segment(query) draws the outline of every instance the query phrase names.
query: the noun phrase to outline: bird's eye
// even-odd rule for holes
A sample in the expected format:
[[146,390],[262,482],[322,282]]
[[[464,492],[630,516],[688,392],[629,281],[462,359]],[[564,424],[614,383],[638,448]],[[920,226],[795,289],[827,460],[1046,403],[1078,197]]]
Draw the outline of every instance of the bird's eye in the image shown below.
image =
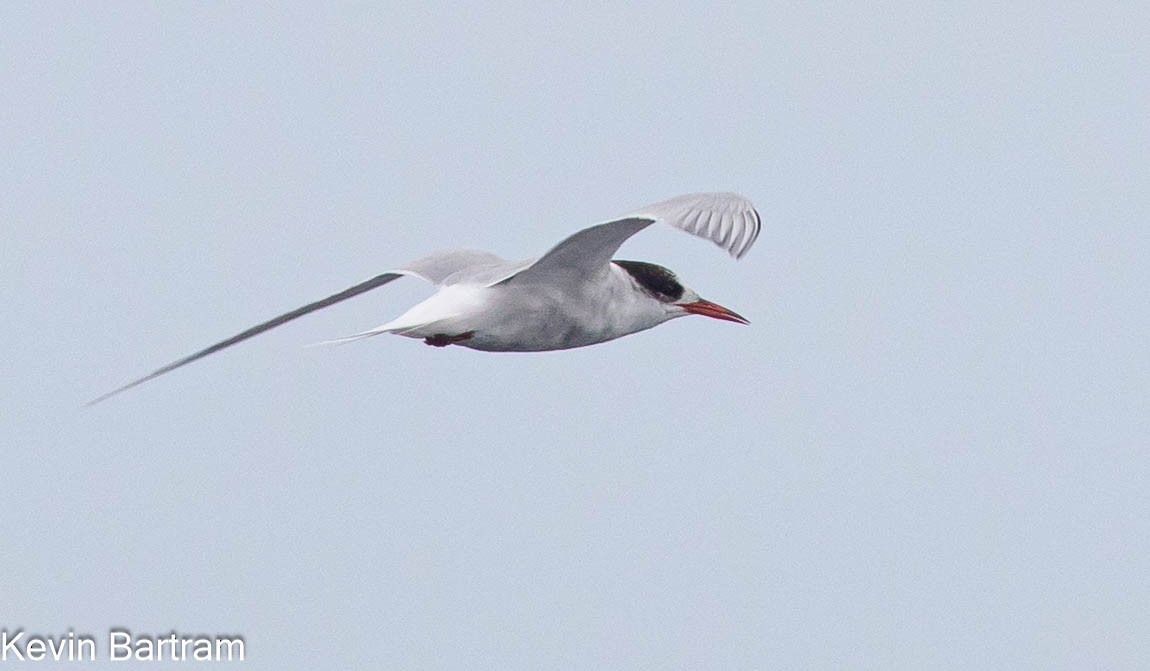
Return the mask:
[[684,295],[684,287],[676,281],[672,279],[660,294],[665,298],[667,302],[673,302],[678,300]]
[[673,272],[664,267],[651,263],[635,261],[615,260],[614,263],[621,267],[645,290],[655,297],[664,302],[673,302],[681,298],[684,292],[684,288],[677,280]]

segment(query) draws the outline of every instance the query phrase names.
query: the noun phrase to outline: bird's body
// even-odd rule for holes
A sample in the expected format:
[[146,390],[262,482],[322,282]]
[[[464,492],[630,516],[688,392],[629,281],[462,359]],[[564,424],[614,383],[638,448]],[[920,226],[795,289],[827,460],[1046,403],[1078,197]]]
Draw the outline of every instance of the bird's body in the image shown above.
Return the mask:
[[434,254],[267,321],[166,366],[98,398],[94,403],[296,318],[406,276],[419,277],[437,286],[436,293],[380,327],[333,342],[344,342],[386,333],[420,339],[433,346],[457,345],[481,351],[520,352],[559,350],[596,344],[650,328],[676,317],[695,314],[747,324],[746,320],[730,310],[700,298],[695,292],[679,283],[673,272],[652,263],[611,259],[623,241],[658,220],[712,241],[738,258],[752,246],[762,224],[750,201],[738,194],[689,194],[651,205],[622,218],[586,228],[568,237],[539,258],[514,263],[485,252],[456,250]]
[[443,287],[433,295],[390,322],[355,338],[385,332],[435,342],[436,337],[459,338],[453,344],[484,351],[521,352],[557,350],[592,345],[653,327],[675,316],[656,301],[643,300],[643,295],[634,289],[634,281],[621,266],[611,263],[604,273],[586,282],[573,284],[545,283],[522,284],[510,282],[487,286],[480,283],[464,282]]

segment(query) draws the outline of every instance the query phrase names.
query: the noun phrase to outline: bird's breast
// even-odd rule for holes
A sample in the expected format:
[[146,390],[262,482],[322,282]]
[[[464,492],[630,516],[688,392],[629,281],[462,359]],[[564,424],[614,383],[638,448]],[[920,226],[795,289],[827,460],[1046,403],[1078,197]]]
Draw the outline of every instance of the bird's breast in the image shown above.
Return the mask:
[[474,337],[458,344],[475,349],[490,351],[540,351],[575,348],[599,343],[652,327],[666,320],[667,316],[657,302],[636,293],[630,285],[611,274],[601,282],[564,286],[538,283],[519,285],[513,283],[491,287],[483,310],[473,315],[468,328],[462,330],[475,332]]

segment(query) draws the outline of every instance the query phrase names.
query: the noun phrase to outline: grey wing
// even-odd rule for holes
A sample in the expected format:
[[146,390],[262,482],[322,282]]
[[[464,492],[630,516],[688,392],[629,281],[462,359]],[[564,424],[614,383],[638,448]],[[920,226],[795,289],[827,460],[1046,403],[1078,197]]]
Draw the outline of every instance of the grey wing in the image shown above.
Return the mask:
[[459,249],[437,253],[410,263],[396,271],[422,278],[437,286],[443,286],[472,280],[493,268],[505,266],[508,262],[496,255],[480,251]]
[[683,195],[642,208],[628,215],[632,217],[649,217],[699,237],[708,239],[737,259],[741,259],[756,241],[761,229],[761,217],[749,199],[737,193],[698,193]]
[[761,218],[749,199],[734,193],[700,193],[684,195],[644,207],[624,217],[582,230],[565,239],[528,267],[504,281],[526,281],[563,276],[589,277],[606,270],[612,257],[628,238],[652,224],[661,221],[681,230],[712,241],[736,258],[741,258],[754,243],[761,229]]
[[410,273],[406,271],[384,273],[332,295],[270,319],[233,336],[192,354],[172,362],[140,378],[102,395],[89,402],[89,407],[113,396],[190,363],[309,313],[353,297],[388,283]]
[[101,396],[88,403],[92,405],[126,390],[309,313],[353,297],[406,275],[421,278],[437,286],[444,286],[463,281],[491,281],[485,278],[502,278],[523,264],[512,264],[490,253],[471,250],[452,250],[428,256],[391,271],[382,274],[337,293],[273,318],[199,351],[170,363],[141,378],[133,381]]

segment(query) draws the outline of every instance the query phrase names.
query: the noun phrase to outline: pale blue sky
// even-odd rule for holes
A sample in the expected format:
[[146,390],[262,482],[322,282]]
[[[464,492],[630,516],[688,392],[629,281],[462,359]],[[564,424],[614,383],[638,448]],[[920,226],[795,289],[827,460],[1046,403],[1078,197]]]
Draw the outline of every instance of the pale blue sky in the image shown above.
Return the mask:
[[[556,7],[339,4],[277,8],[255,3],[6,3],[0,10],[0,187],[2,347],[0,627],[38,632],[243,633],[251,668],[1136,669],[1150,657],[1149,345],[1150,21],[1143,3],[815,3]],[[708,244],[669,230],[644,231],[620,255],[669,265],[694,289],[750,318],[751,327],[690,318],[590,349],[532,355],[487,354],[385,337],[338,348],[302,347],[383,323],[429,291],[407,280],[299,321],[86,410],[89,398],[259,321],[439,248],[471,246],[516,259],[539,254],[572,230],[680,192],[735,189],[755,199],[765,222],[757,247],[738,264]]]

